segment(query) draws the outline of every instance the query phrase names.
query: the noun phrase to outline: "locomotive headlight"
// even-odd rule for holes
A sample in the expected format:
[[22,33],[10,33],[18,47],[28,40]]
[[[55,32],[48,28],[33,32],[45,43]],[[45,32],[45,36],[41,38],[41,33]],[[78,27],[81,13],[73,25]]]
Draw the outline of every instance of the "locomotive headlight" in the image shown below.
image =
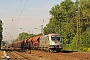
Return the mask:
[[51,48],[54,48],[54,46],[51,46]]

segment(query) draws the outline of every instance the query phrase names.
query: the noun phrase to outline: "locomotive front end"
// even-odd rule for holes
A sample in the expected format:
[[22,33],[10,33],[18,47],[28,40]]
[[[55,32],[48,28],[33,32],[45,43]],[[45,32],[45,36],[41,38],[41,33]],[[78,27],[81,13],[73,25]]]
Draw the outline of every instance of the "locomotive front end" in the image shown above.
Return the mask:
[[62,49],[62,45],[61,36],[58,34],[53,34],[49,36],[50,44],[50,50],[53,51],[61,51]]

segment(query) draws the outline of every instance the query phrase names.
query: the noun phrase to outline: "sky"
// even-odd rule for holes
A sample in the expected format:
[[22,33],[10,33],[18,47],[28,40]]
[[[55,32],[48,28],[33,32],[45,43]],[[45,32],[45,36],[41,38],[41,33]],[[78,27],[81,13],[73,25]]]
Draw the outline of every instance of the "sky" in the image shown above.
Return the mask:
[[12,41],[12,40],[17,38],[19,36],[17,35],[23,32],[26,32],[30,34],[39,34],[41,31],[41,26],[42,24],[44,28],[49,22],[50,15],[49,12],[54,5],[59,4],[64,0],[0,0],[0,19],[2,20],[3,24],[3,40],[6,41]]

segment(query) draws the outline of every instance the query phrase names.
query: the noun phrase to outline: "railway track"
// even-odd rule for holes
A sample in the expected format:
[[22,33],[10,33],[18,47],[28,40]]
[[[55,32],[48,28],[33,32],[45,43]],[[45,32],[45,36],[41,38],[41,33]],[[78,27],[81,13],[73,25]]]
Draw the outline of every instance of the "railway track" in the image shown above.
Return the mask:
[[50,60],[52,59],[45,58],[41,56],[37,56],[33,54],[28,54],[25,52],[19,52],[13,51],[15,52],[9,52],[7,53],[9,57],[10,55],[11,59],[9,60]]
[[[19,58],[19,60],[21,59],[22,60],[22,59],[25,60],[90,60],[90,53],[89,52],[85,53],[87,52],[67,52],[69,53],[65,52],[61,52],[55,53],[42,51],[37,50],[33,50],[32,49],[31,54],[26,52],[10,52],[16,56],[18,56],[18,57],[13,57],[15,58],[10,60],[15,60],[15,59],[19,57]],[[9,57],[11,55],[12,56],[14,56],[9,53]],[[20,56],[22,57],[20,58],[19,56]],[[17,54],[18,55],[16,55],[16,54]],[[17,59],[17,60],[18,60],[18,59]]]
[[32,60],[30,58],[24,55],[23,55],[20,53],[13,51],[15,52],[11,52],[7,53],[10,57],[10,60]]
[[18,58],[16,55],[12,54],[11,53],[12,57],[11,60],[20,60],[22,58]]

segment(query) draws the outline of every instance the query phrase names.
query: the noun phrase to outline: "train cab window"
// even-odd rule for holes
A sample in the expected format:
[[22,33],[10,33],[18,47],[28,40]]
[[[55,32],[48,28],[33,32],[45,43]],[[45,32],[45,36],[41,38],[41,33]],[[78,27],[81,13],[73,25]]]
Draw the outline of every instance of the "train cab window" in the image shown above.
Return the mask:
[[60,40],[60,36],[51,36],[51,40]]
[[60,36],[56,36],[56,39],[59,40],[60,40]]
[[51,36],[51,40],[55,40],[55,36]]

